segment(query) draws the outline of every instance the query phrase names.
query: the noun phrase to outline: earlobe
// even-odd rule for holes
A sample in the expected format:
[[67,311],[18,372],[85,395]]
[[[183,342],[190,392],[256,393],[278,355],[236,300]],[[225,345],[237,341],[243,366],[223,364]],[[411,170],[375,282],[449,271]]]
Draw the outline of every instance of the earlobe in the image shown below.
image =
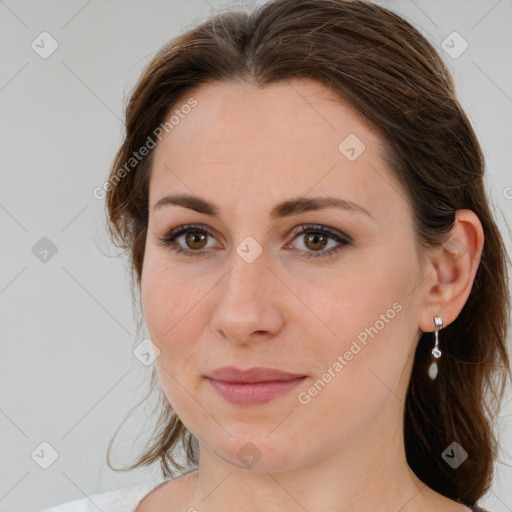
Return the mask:
[[470,294],[483,250],[484,236],[482,225],[476,214],[470,210],[458,210],[453,227],[446,240],[440,248],[433,252],[431,275],[425,281],[423,308],[420,318],[419,328],[425,332],[433,331],[432,316],[437,315],[442,316],[445,327],[455,320],[464,306]]

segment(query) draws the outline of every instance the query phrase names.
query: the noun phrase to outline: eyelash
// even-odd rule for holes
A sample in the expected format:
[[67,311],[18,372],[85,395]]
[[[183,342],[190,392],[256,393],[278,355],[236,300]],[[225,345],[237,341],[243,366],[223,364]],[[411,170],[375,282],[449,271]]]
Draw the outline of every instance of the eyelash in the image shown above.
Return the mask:
[[[325,226],[314,224],[312,225],[302,225],[297,227],[292,230],[293,237],[291,241],[286,244],[287,245],[293,241],[297,237],[302,234],[317,234],[326,235],[340,244],[326,251],[318,252],[314,252],[302,251],[307,258],[320,258],[332,256],[340,251],[343,247],[351,244],[351,238],[344,234]],[[170,231],[164,235],[157,238],[158,244],[169,248],[177,254],[182,253],[193,256],[200,256],[208,252],[208,249],[204,250],[196,250],[184,249],[178,246],[175,241],[179,236],[192,232],[196,232],[213,236],[209,231],[200,225],[183,225]]]

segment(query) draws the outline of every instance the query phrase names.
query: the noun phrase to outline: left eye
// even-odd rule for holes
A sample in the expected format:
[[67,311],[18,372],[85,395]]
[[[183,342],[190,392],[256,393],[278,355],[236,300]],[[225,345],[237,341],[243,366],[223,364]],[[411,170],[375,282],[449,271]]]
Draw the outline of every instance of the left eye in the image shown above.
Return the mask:
[[[303,243],[307,250],[301,250],[305,257],[312,258],[326,257],[334,254],[341,250],[343,246],[350,245],[351,241],[350,237],[336,230],[320,225],[302,225],[292,230],[293,240],[303,234]],[[163,246],[170,247],[171,251],[188,255],[199,256],[208,252],[205,248],[208,237],[213,237],[209,231],[202,226],[190,225],[183,225],[158,238],[158,243]],[[185,247],[176,242],[184,236]],[[329,239],[333,244],[326,250],[325,250],[329,243]],[[288,242],[285,247],[288,248],[292,242]]]
[[[292,230],[292,234],[295,235],[293,239],[302,237],[304,246],[313,252],[305,251],[304,256],[311,258],[316,258],[330,256],[336,253],[351,243],[351,239],[345,234],[331,228],[319,225],[302,225]],[[329,243],[329,239],[333,244],[326,250],[325,250]],[[287,243],[286,247],[290,246]]]

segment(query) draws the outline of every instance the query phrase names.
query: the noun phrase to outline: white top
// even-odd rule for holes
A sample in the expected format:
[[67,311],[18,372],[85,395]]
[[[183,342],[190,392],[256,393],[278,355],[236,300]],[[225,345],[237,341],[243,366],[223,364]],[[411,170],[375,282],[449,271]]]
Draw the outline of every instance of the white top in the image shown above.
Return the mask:
[[[88,497],[78,499],[54,506],[41,511],[42,512],[99,512],[136,512],[137,507],[143,499],[152,491],[164,483],[170,480],[170,478],[166,478],[155,483],[129,487],[113,491],[95,494]],[[476,507],[473,509],[465,507],[470,512],[487,512],[486,510]]]
[[88,497],[77,499],[46,509],[40,512],[98,512],[99,509],[103,512],[136,512],[137,507],[144,497],[146,497],[150,492],[169,480],[169,478],[154,483],[130,487],[108,492],[94,494]]

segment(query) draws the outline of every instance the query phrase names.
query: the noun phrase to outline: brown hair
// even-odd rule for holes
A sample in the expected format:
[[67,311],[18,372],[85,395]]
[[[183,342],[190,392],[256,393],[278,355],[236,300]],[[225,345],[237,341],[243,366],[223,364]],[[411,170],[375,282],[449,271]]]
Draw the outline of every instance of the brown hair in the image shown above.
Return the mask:
[[[414,225],[418,246],[425,249],[445,243],[459,208],[474,211],[482,223],[485,238],[481,260],[469,298],[455,321],[442,330],[443,354],[436,382],[428,380],[425,369],[432,344],[432,333],[423,333],[418,344],[405,405],[404,435],[408,465],[422,481],[437,492],[471,507],[489,489],[499,448],[492,430],[511,368],[506,346],[510,300],[506,277],[510,259],[491,212],[483,181],[485,162],[477,137],[457,98],[451,75],[435,49],[413,26],[392,11],[362,0],[275,0],[259,6],[249,13],[232,9],[212,17],[166,44],[148,64],[132,93],[126,109],[126,134],[112,164],[106,200],[109,233],[114,244],[128,252],[132,281],[139,292],[148,220],[148,190],[153,150],[119,179],[119,171],[167,118],[171,110],[198,85],[216,81],[249,81],[261,87],[296,77],[312,78],[327,86],[355,108],[383,135],[389,167],[405,188],[414,212]],[[180,443],[186,452],[186,465],[194,467],[198,461],[197,439],[183,425],[162,393],[153,367],[150,389],[158,388],[160,412],[152,438],[152,443],[134,464],[120,470],[125,471],[159,461],[164,477],[173,476],[173,468],[184,469],[174,455]],[[468,452],[469,458],[454,471],[442,458],[440,453],[455,440]]]

